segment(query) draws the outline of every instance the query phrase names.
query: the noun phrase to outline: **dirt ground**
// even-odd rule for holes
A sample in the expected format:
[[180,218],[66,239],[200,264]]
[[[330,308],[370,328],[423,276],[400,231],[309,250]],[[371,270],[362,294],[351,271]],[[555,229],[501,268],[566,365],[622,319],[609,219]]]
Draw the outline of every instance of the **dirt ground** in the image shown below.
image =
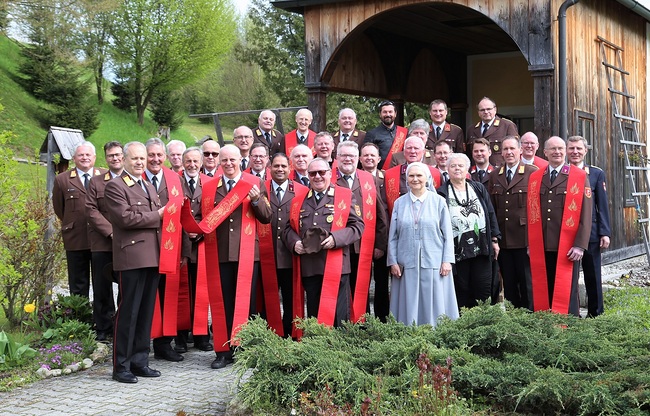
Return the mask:
[[624,284],[628,284],[640,287],[650,287],[650,267],[646,256],[644,255],[602,266],[603,285],[620,286]]

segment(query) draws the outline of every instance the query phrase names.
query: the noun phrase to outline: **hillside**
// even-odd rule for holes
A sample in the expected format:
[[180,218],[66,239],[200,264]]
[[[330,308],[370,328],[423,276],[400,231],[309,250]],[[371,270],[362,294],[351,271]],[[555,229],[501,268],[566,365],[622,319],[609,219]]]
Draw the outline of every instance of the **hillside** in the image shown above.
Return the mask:
[[[0,116],[0,131],[11,130],[14,134],[11,144],[19,157],[33,157],[39,149],[47,134],[48,126],[40,125],[38,119],[41,103],[25,91],[19,83],[18,67],[21,59],[20,48],[16,42],[4,36],[0,36],[0,102],[4,109]],[[102,147],[107,141],[116,140],[124,143],[135,140],[142,141],[155,136],[157,128],[154,122],[147,118],[143,126],[137,125],[135,113],[128,113],[115,108],[110,102],[110,91],[107,91],[107,101],[102,106],[100,116],[100,125],[96,132],[86,138],[95,144],[98,154],[97,165],[104,165]],[[187,118],[183,126],[172,134],[172,138],[184,141],[189,145],[207,134],[215,135],[212,124],[202,124],[195,120]]]

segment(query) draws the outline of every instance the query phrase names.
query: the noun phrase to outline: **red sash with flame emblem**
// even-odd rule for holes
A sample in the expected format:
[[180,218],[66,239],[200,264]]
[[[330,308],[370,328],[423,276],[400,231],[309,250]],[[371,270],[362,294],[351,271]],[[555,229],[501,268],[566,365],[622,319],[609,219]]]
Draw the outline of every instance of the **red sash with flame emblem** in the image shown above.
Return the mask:
[[[164,180],[167,184],[169,200],[165,207],[163,216],[159,268],[159,273],[165,274],[165,292],[157,295],[151,334],[152,338],[163,336],[175,336],[178,330],[179,304],[179,298],[180,284],[183,272],[187,275],[187,269],[180,271],[180,262],[182,235],[181,218],[181,211],[184,195],[182,189],[180,176],[167,167],[163,167]],[[164,296],[164,307],[161,314],[160,295]],[[188,314],[186,310],[183,316]]]
[[[395,166],[384,172],[386,196],[388,209],[388,220],[390,221],[394,204],[396,200],[400,197],[400,187],[401,175],[406,175],[407,164],[404,164]],[[432,186],[435,190],[441,183],[441,178],[440,171],[433,166],[427,165],[430,171],[432,178]]]
[[[298,137],[297,139],[298,134],[297,130],[293,130],[285,135],[285,154],[290,155],[292,150],[297,146],[298,142]],[[317,133],[311,130],[308,130],[308,132],[305,145],[312,149],[313,149],[314,145],[314,139]]]
[[393,154],[399,152],[403,151],[405,141],[407,137],[408,131],[405,127],[400,126],[396,126],[395,135],[392,145],[388,153],[383,166],[388,167],[390,166]]
[[377,190],[376,189],[373,176],[369,173],[358,169],[356,172],[360,182],[362,197],[362,217],[365,227],[363,235],[361,239],[357,275],[357,282],[353,296],[352,319],[353,323],[359,321],[366,312],[373,256],[375,243]]
[[[293,276],[292,280],[293,296],[293,321],[297,318],[304,318],[304,292],[301,279],[301,271],[300,256],[293,253],[292,258]],[[310,190],[308,187],[295,187],[294,192],[295,194],[290,209],[290,225],[299,235],[300,229],[299,225],[300,217],[300,211],[304,201]],[[292,338],[300,339],[302,335],[302,331],[296,327],[295,323],[292,323]]]
[[538,170],[532,173],[529,179],[528,196],[529,200],[527,209],[528,221],[528,236],[530,255],[534,311],[551,309],[553,312],[565,314],[569,313],[569,308],[574,262],[570,261],[566,255],[573,245],[579,228],[583,197],[585,193],[585,181],[586,173],[582,170],[571,166],[569,172],[559,241],[555,281],[552,305],[549,305],[549,301],[545,260],[540,193],[542,180],[547,170]]
[[[210,306],[213,317],[212,322],[215,351],[225,351],[229,349],[228,340],[232,338],[231,344],[236,344],[235,335],[248,318],[254,261],[254,249],[256,230],[256,222],[247,195],[259,178],[243,173],[241,178],[234,187],[215,208],[214,201],[217,189],[222,183],[222,177],[216,177],[203,185],[202,213],[204,218],[198,225],[192,215],[189,203],[183,206],[182,224],[187,232],[204,233],[205,237],[199,245],[197,272],[197,285],[195,307],[194,334],[205,336],[208,318],[208,306]],[[240,253],[232,333],[228,335],[220,278],[216,229],[221,223],[237,209],[242,204],[242,220],[240,238]],[[206,255],[210,255],[210,261],[207,261]]]

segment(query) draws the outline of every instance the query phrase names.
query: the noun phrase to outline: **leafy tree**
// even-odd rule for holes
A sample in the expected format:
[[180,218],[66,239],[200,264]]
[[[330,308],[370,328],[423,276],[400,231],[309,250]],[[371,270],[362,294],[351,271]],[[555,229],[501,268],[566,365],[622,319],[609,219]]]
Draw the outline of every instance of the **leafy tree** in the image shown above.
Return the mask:
[[233,8],[228,0],[190,0],[179,2],[175,0],[125,0],[114,14],[114,22],[112,56],[117,69],[132,83],[138,123],[143,124],[145,111],[157,90],[175,90],[201,77],[219,65],[225,54],[232,46],[236,27]]
[[303,16],[282,10],[271,5],[269,1],[259,0],[253,0],[249,6],[245,34],[245,43],[239,44],[236,48],[237,55],[242,61],[259,65],[264,72],[265,81],[279,98],[281,106],[289,106],[304,105],[306,101],[304,66],[305,55],[304,38],[305,37]]
[[158,124],[160,130],[164,130],[165,133],[168,133],[175,130],[182,125],[184,119],[183,108],[183,102],[182,97],[178,92],[164,90],[156,93],[152,99],[151,106],[152,119]]

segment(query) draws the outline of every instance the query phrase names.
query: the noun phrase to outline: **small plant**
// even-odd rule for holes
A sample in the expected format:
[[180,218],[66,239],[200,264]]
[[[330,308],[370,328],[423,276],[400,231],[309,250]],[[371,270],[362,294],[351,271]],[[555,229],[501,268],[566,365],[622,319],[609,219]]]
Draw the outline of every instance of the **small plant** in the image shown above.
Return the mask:
[[69,365],[81,362],[86,356],[83,345],[77,342],[71,342],[73,343],[61,344],[55,344],[48,348],[43,347],[39,349],[39,354],[38,364],[39,368],[44,368],[48,370],[57,369],[62,369]]
[[36,351],[26,344],[22,344],[18,342],[14,341],[12,337],[3,331],[0,334],[0,368],[7,367],[14,367],[22,364],[27,360],[35,356],[36,355]]

